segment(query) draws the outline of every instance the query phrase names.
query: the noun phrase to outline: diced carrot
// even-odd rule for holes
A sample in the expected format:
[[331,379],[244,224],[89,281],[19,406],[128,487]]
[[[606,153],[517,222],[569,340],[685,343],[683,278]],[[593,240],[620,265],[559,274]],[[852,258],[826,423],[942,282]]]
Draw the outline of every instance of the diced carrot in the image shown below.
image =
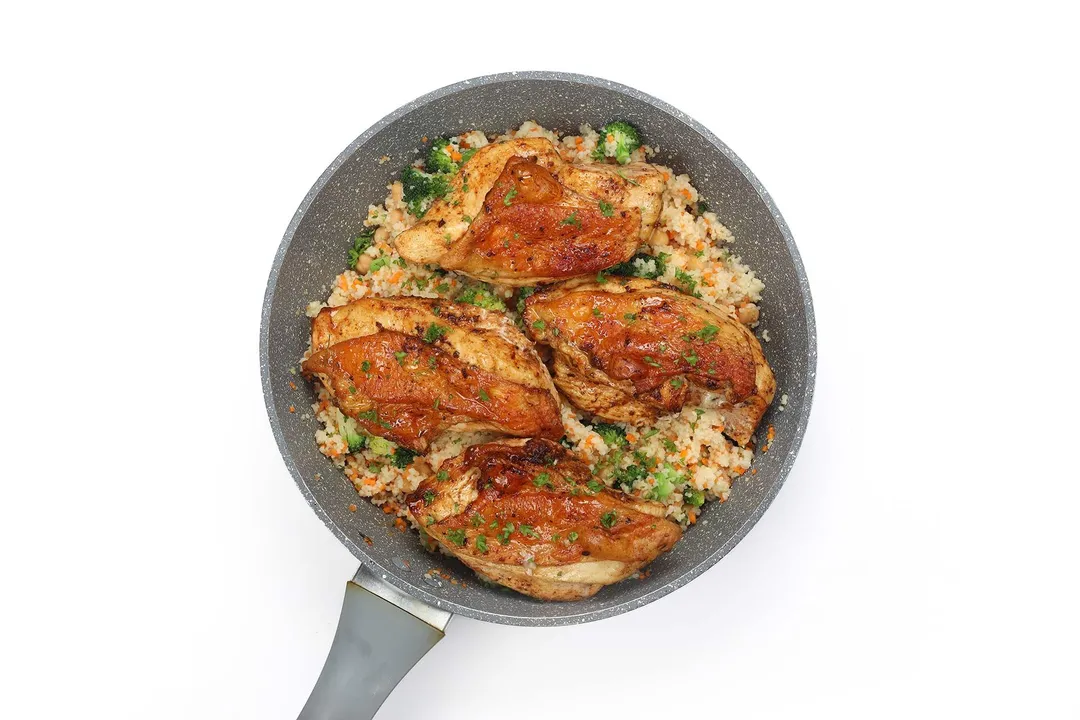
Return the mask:
[[421,141],[424,143],[428,142],[428,138],[426,135],[421,138]]
[[296,411],[296,409],[294,405],[290,405],[289,408],[289,412],[291,413],[295,413]]
[[356,512],[358,508],[356,504],[354,503],[348,506],[349,511],[352,512]]
[[[608,133],[605,138],[606,142],[614,142],[614,136],[612,133]],[[665,176],[665,180],[666,182],[666,178]]]

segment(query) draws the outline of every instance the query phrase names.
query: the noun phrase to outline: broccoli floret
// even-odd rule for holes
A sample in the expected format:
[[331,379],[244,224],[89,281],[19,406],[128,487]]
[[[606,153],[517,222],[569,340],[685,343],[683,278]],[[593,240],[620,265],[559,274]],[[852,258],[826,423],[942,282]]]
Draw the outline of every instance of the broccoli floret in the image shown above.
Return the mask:
[[631,492],[636,481],[644,479],[648,474],[645,468],[640,465],[633,464],[625,468],[620,468],[615,471],[613,479],[614,485],[620,488],[625,492]]
[[363,450],[366,444],[366,436],[362,435],[359,430],[355,420],[349,417],[345,417],[343,422],[338,426],[342,437],[347,442],[349,453],[354,453]]
[[611,448],[627,447],[629,444],[626,438],[626,432],[620,427],[614,424],[602,423],[597,423],[592,426],[593,431],[599,434],[607,445]]
[[383,438],[373,436],[369,438],[368,445],[369,449],[376,454],[381,455],[390,455],[394,452],[393,443]]
[[472,285],[464,289],[456,299],[458,302],[470,304],[489,310],[505,311],[506,307],[502,300],[491,291],[489,287],[483,284]]
[[676,484],[682,484],[686,482],[686,478],[682,475],[678,473],[670,463],[665,463],[664,467],[654,472],[654,477],[656,480],[656,484],[650,492],[651,498],[661,501],[665,501],[670,494],[674,491]]
[[666,261],[671,255],[667,253],[661,253],[655,256],[644,253],[637,253],[629,260],[604,270],[605,274],[642,277],[649,279],[656,279],[662,276],[666,271]]
[[373,244],[374,240],[375,228],[364,229],[363,232],[353,239],[352,246],[348,253],[348,267],[354,267],[363,253]]
[[451,150],[455,150],[446,138],[436,138],[433,142],[429,151],[426,164],[428,170],[433,172],[450,173],[456,173],[459,167],[458,163],[453,160],[451,154],[444,149],[450,146]]
[[641,146],[640,133],[634,126],[624,121],[610,122],[599,130],[601,145],[605,142],[608,135],[612,136],[616,145],[615,158],[620,165],[628,163],[632,152]]
[[704,492],[696,489],[691,486],[686,486],[682,491],[684,502],[695,507],[701,507],[705,502]]
[[403,187],[403,197],[411,214],[418,218],[422,217],[434,200],[447,194],[450,189],[449,176],[442,173],[428,173],[412,166],[408,166],[402,171],[401,180]]
[[394,466],[400,469],[403,469],[413,462],[418,453],[400,446],[393,452],[392,462]]

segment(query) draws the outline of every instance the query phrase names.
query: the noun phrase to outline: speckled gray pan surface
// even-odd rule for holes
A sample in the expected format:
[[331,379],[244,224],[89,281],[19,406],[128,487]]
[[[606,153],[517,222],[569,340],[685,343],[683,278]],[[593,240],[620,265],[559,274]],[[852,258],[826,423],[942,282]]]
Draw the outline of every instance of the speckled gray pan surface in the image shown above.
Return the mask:
[[[748,532],[778,492],[793,463],[809,417],[816,360],[814,317],[805,274],[790,232],[763,187],[727,146],[685,114],[639,91],[596,78],[559,73],[523,72],[482,77],[442,88],[395,111],[358,137],[325,171],[302,202],[284,236],[270,274],[263,311],[260,344],[262,380],[268,413],[282,456],[308,503],[355,556],[404,592],[453,612],[493,622],[529,625],[556,625],[591,621],[633,609],[665,595],[714,565]],[[318,450],[313,438],[318,424],[308,411],[314,393],[306,382],[291,373],[306,347],[310,324],[303,311],[308,301],[325,299],[332,279],[343,270],[349,241],[361,229],[368,205],[382,203],[387,185],[421,148],[421,138],[455,134],[474,128],[499,132],[531,118],[549,128],[574,131],[584,121],[596,126],[619,118],[641,127],[646,142],[661,149],[654,160],[686,174],[737,238],[734,248],[765,282],[760,331],[767,328],[771,341],[763,345],[778,379],[779,392],[789,396],[786,412],[772,407],[762,424],[775,426],[776,438],[768,453],[758,453],[753,464],[758,473],[738,479],[727,503],[710,505],[673,550],[652,563],[649,577],[609,586],[591,599],[570,603],[544,603],[512,592],[483,586],[464,565],[423,551],[415,533],[395,531],[388,516],[359,497],[341,473]],[[453,579],[453,583],[428,572],[435,567]]]

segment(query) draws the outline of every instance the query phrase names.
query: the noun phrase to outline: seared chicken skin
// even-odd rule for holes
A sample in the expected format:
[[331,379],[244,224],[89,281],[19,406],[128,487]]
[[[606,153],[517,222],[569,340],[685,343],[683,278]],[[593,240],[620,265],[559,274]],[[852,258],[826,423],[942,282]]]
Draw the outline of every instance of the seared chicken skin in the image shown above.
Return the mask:
[[627,260],[652,233],[660,214],[664,175],[650,164],[636,163],[617,167],[601,164],[580,166],[566,163],[548,140],[539,137],[506,141],[482,147],[459,171],[451,183],[452,189],[446,197],[436,200],[419,223],[400,234],[395,241],[400,255],[413,262],[438,265],[485,281],[512,286],[534,285],[595,272]]
[[472,446],[442,467],[439,474],[422,482],[406,501],[411,517],[433,538],[472,569],[495,582],[543,600],[575,600],[591,596],[604,586],[624,579],[671,548],[682,535],[679,526],[664,518],[665,508],[661,503],[638,500],[591,480],[588,466],[555,442],[539,439],[501,441]]
[[743,324],[718,309],[662,283],[638,278],[609,277],[603,284],[591,279],[570,281],[533,294],[525,303],[524,324],[534,339],[554,350],[554,382],[574,405],[602,419],[645,425],[656,420],[660,415],[677,411],[689,402],[701,401],[702,391],[718,394],[726,434],[745,447],[775,394],[775,380],[757,339]]
[[364,298],[344,306],[323,309],[312,323],[312,352],[302,365],[303,371],[320,379],[344,414],[355,419],[366,433],[387,438],[413,451],[424,452],[436,436],[446,430],[492,430],[515,436],[559,438],[564,434],[557,397],[548,372],[528,341],[505,316],[470,305],[419,298],[371,298]]

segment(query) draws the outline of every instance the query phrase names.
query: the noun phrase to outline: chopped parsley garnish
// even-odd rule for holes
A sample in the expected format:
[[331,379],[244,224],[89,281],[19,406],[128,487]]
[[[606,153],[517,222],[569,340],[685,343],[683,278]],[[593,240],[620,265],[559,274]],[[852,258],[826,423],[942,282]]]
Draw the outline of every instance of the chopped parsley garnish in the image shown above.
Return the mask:
[[426,330],[423,337],[424,341],[428,343],[433,343],[437,340],[442,337],[448,332],[448,328],[434,323],[431,323]]
[[595,479],[591,479],[586,483],[586,487],[594,494],[598,494],[605,487],[603,483]]
[[504,545],[509,543],[510,537],[514,531],[515,527],[513,523],[507,523],[503,528],[503,529],[498,536],[499,541]]
[[454,529],[447,532],[447,538],[457,546],[462,547],[466,544],[466,538],[465,531],[461,529]]
[[532,527],[528,525],[522,524],[518,528],[521,533],[527,537],[534,538],[538,538],[540,537],[538,533],[536,533]]
[[350,385],[348,389],[349,389],[350,394],[356,394],[357,390],[356,386]]
[[486,391],[482,388],[479,388],[478,395],[480,400],[486,402],[490,401],[490,397]]
[[437,316],[441,315],[441,307],[435,304],[432,308],[432,312]]
[[487,538],[483,535],[478,535],[475,539],[475,544],[478,550],[482,553],[487,553],[488,549]]
[[525,310],[525,300],[537,291],[537,287],[524,287],[519,290],[517,303],[516,307],[519,314],[523,314]]
[[644,438],[647,439],[652,437],[659,433],[659,429],[654,428],[644,433]]
[[601,312],[598,308],[594,307],[593,309],[592,307],[592,314],[597,317],[601,316]]
[[510,189],[506,194],[503,199],[503,204],[506,206],[510,206],[513,198],[518,194],[516,187]]
[[608,279],[607,273],[604,271],[599,271],[596,277],[596,282],[600,284],[605,284]]
[[400,469],[404,469],[410,465],[418,454],[418,453],[400,446],[395,449],[392,460],[394,466]]
[[699,201],[697,204],[698,213],[703,214],[709,211],[710,207],[707,203],[703,201]]
[[610,510],[601,515],[600,520],[602,526],[607,529],[611,529],[614,525],[617,518],[617,514],[615,510]]
[[664,438],[662,441],[663,446],[668,452],[673,453],[679,452],[676,444],[672,440],[668,438]]
[[666,273],[667,266],[666,261],[671,255],[667,253],[660,253],[655,256],[644,253],[637,253],[627,261],[608,268],[605,272],[617,275],[642,277],[648,279],[657,279]]
[[534,485],[537,487],[543,487],[545,486],[553,488],[554,486],[550,478],[550,473],[544,472],[537,475],[533,480]]
[[625,176],[625,174],[620,170],[616,173],[624,180],[634,186],[639,186],[639,183]]
[[575,211],[568,216],[568,217],[561,221],[560,225],[570,225],[578,227],[581,227],[582,223],[577,216],[577,212]]
[[437,360],[435,356],[431,356],[428,360],[428,367],[433,370],[437,369]]
[[436,497],[436,492],[429,490],[424,492],[423,496],[423,500],[425,505],[431,505]]
[[441,482],[445,481],[449,479],[449,473],[445,470],[440,470],[436,475],[436,479]]
[[546,321],[542,320],[537,320],[532,323],[532,328],[534,329],[543,331],[546,327]]
[[672,378],[670,382],[671,386],[677,389],[681,387],[685,381],[680,377]]
[[406,261],[402,258],[399,258],[394,261],[395,264],[402,268],[407,268],[408,266]]
[[695,352],[693,350],[688,354],[682,357],[689,363],[691,367],[696,366],[699,359]]
[[660,363],[650,356],[644,356],[643,361],[648,365],[654,367],[661,367]]
[[361,364],[361,368],[362,372],[367,373],[369,372],[371,367],[371,363],[367,360],[363,360]]
[[487,526],[491,529],[495,529],[498,528],[498,523],[495,519]]
[[443,282],[436,285],[435,290],[440,293],[445,293],[449,291],[450,287],[448,283]]
[[561,540],[561,535],[560,533],[556,533],[552,535],[551,540],[557,542],[557,541]]
[[601,212],[604,217],[612,217],[614,214],[614,210],[612,205],[602,200],[600,200],[598,204]]
[[441,399],[442,398],[436,398],[433,403],[433,409],[438,410],[440,405]]
[[716,325],[708,324],[699,330],[691,335],[705,342],[709,342],[714,339],[720,330]]
[[637,318],[637,314],[635,313],[627,313],[625,314],[624,315],[624,319],[630,322],[634,322]]
[[573,531],[567,534],[567,540],[571,543],[575,542],[579,538],[579,534]]
[[467,215],[463,215],[463,220],[467,223],[472,223],[473,219],[471,216]]
[[352,246],[348,253],[348,267],[354,267],[359,260],[360,256],[373,244],[375,231],[372,227],[364,231],[359,235],[353,239]]
[[368,274],[374,273],[386,266],[389,262],[385,256],[380,256],[371,263],[369,267]]
[[404,351],[396,351],[394,355],[399,365],[403,366],[406,356],[407,358],[407,353]]
[[478,513],[474,513],[470,521],[473,527],[479,527],[483,524],[483,520],[482,516]]
[[680,269],[676,269],[675,274],[675,279],[681,284],[682,284],[686,292],[693,294],[696,288],[697,280],[684,270]]

